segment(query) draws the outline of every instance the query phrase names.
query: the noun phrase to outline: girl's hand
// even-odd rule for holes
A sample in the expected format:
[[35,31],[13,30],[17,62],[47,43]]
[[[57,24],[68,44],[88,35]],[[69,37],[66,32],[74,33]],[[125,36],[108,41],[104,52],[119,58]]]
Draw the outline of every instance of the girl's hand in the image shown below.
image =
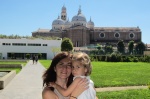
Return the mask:
[[52,87],[55,88],[56,87],[56,83],[52,82],[50,82],[48,86],[48,87]]

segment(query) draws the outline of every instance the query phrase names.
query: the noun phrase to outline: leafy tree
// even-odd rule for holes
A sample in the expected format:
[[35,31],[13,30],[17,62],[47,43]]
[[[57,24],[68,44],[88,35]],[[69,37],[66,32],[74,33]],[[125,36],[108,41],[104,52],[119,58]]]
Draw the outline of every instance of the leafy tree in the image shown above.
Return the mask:
[[125,46],[123,40],[120,40],[117,45],[117,48],[120,53],[125,53]]
[[73,45],[72,41],[68,38],[63,38],[61,45],[61,51],[72,51],[73,49]]
[[143,54],[144,50],[145,52],[145,48],[146,48],[144,43],[142,42],[138,42],[135,48],[136,49],[136,53],[139,54]]
[[133,54],[134,45],[134,41],[130,41],[128,45],[129,53],[129,54]]
[[28,59],[30,58],[30,54],[27,53],[26,56],[27,60]]
[[37,55],[39,59],[43,56],[42,55],[41,53],[37,53],[39,54]]
[[97,49],[100,50],[101,50],[101,45],[99,44],[97,44]]
[[107,54],[108,53],[112,53],[113,51],[113,49],[111,45],[106,45],[105,48],[105,53]]

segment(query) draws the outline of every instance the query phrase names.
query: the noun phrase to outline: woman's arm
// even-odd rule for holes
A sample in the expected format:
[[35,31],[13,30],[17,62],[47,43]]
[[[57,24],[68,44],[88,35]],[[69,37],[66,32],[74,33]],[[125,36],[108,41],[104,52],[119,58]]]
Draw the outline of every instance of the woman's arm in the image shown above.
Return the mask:
[[65,89],[60,86],[56,84],[50,83],[53,85],[51,86],[55,88],[64,96],[69,96],[71,94],[78,84],[83,78],[77,77],[67,89]]

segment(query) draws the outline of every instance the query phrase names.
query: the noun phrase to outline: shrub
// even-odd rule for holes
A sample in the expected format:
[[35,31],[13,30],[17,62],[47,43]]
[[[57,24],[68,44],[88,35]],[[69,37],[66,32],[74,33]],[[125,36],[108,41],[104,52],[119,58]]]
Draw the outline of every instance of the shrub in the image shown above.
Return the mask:
[[134,57],[133,60],[133,62],[138,62],[139,61],[137,57]]

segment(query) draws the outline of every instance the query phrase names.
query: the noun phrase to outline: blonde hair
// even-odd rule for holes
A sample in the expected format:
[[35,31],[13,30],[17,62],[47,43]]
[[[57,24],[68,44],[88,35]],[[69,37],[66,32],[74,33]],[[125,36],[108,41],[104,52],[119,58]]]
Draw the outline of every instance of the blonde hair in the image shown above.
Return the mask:
[[90,75],[92,71],[92,67],[90,58],[86,53],[82,52],[76,52],[78,53],[74,53],[72,59],[73,61],[77,61],[81,63],[86,69],[87,67],[87,71],[85,75],[86,76]]

